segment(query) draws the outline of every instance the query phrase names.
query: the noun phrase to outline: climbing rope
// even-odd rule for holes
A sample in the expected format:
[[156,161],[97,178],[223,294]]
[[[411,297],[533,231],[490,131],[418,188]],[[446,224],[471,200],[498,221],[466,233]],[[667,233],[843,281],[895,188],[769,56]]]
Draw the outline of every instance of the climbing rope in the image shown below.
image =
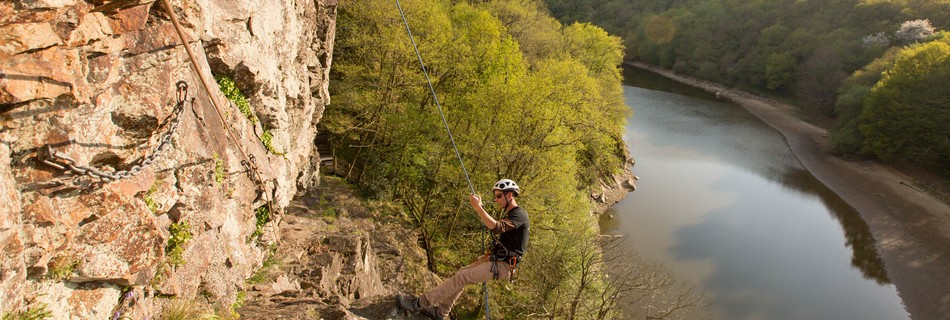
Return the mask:
[[[440,115],[441,119],[450,139],[454,150],[462,169],[464,175],[472,194],[475,194],[475,190],[468,174],[460,153],[437,96],[420,53],[415,42],[408,22],[399,0],[395,0],[398,9],[405,26],[407,32],[431,93]],[[485,311],[485,316],[486,320],[490,318],[489,299],[489,295],[487,287],[487,282],[483,282],[483,288]],[[482,239],[481,243],[483,252],[485,252],[486,233],[487,227],[482,230]]]
[[190,61],[202,84],[216,113],[220,119],[229,137],[236,145],[236,147],[244,159],[241,163],[249,172],[249,177],[256,183],[263,193],[267,208],[269,212],[274,212],[271,206],[271,199],[257,166],[255,157],[248,155],[231,130],[227,120],[221,109],[221,103],[217,100],[219,96],[213,93],[208,79],[200,67],[183,30],[178,20],[176,13],[168,0],[161,0],[187,53]]

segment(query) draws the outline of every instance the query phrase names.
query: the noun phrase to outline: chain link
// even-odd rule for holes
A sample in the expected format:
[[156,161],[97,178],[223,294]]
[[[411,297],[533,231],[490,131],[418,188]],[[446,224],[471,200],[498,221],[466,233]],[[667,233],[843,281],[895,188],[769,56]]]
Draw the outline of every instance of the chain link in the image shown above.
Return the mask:
[[184,81],[180,81],[176,84],[177,92],[177,101],[170,124],[166,132],[159,138],[159,143],[152,152],[145,157],[137,164],[127,170],[117,171],[112,173],[89,166],[77,165],[75,160],[65,155],[64,153],[53,150],[51,145],[47,144],[42,151],[40,155],[40,161],[47,165],[62,170],[67,170],[76,175],[84,175],[98,180],[102,182],[111,182],[137,174],[151,164],[155,159],[159,157],[166,147],[171,142],[172,136],[179,125],[184,105],[187,100],[188,90],[188,84]]
[[266,190],[264,187],[263,181],[259,178],[259,174],[250,174],[253,173],[260,173],[259,168],[257,163],[256,158],[253,154],[250,154],[248,160],[242,160],[241,163],[245,168],[248,172],[249,178],[262,190]]

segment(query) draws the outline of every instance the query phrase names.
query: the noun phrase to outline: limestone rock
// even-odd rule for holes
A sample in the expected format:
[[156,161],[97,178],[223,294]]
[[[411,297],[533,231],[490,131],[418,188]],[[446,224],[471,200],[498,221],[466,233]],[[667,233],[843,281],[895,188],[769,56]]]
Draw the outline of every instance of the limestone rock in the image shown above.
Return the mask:
[[72,245],[81,259],[80,265],[76,271],[77,276],[69,280],[77,282],[108,282],[123,286],[134,285],[145,285],[154,275],[156,267],[164,257],[165,238],[143,203],[130,201],[126,202],[119,199],[103,199],[102,201],[115,206],[111,208],[104,208],[105,214],[97,219],[78,228],[78,233]]
[[101,39],[113,34],[110,20],[106,18],[104,14],[97,12],[92,12],[83,16],[83,17],[78,27],[71,32],[68,43],[72,46],[84,45],[89,43],[92,41]]
[[[24,248],[19,233],[21,228],[20,213],[20,201],[19,192],[13,183],[13,178],[9,171],[0,169],[0,263],[0,302],[0,306],[5,310],[19,310],[21,306],[20,299],[25,293],[27,289],[26,276],[26,268],[23,255]],[[8,145],[10,137],[4,133],[0,133],[0,168],[8,168],[11,162],[10,151]]]
[[112,316],[111,312],[121,294],[121,288],[115,285],[91,283],[87,284],[61,283],[47,283],[36,283],[33,289],[38,292],[43,292],[47,294],[36,297],[37,302],[46,304],[52,319],[107,319]]
[[[198,59],[195,71],[164,9],[150,1],[29,0],[0,3],[0,245],[0,310],[22,310],[30,300],[58,306],[53,318],[108,318],[118,302],[119,286],[131,286],[137,293],[147,288],[189,299],[199,293],[232,303],[244,280],[265,257],[266,247],[277,238],[281,213],[297,191],[298,181],[313,181],[319,157],[313,150],[315,128],[329,99],[327,84],[335,30],[336,0],[266,2],[206,0],[172,2]],[[199,74],[231,77],[246,95],[260,123],[250,123],[233,105],[211,102],[222,95],[214,83],[209,94],[202,87]],[[109,173],[135,171],[132,176],[104,183],[88,176],[42,163],[47,145],[76,164]],[[169,228],[175,223],[189,223],[190,240],[180,245],[184,263],[175,267],[168,264]],[[128,314],[153,318],[150,300],[143,292],[140,303],[128,307]],[[262,224],[264,235],[251,237],[258,228],[256,210],[269,202],[271,214]],[[176,116],[177,82],[184,81],[189,87],[181,114]],[[260,138],[265,127],[273,137],[273,153],[266,150]],[[165,134],[173,121],[179,124],[166,143]],[[365,284],[346,284],[363,293]],[[148,159],[147,168],[135,167]],[[338,253],[341,262],[350,256]]]
[[625,180],[624,180],[622,185],[624,185],[622,186],[628,190],[633,191],[637,190],[636,189],[636,180],[638,179],[633,178],[629,178]]
[[628,193],[636,190],[636,182],[638,177],[631,172],[632,165],[628,165],[626,170],[621,173],[611,177],[609,181],[601,181],[601,189],[599,193],[592,193],[591,197],[594,207],[593,214],[601,214],[605,212],[614,204],[625,198]]
[[52,9],[61,8],[73,5],[76,3],[76,0],[24,0],[19,2],[24,8],[33,9]]
[[264,294],[269,295],[275,295],[282,294],[286,292],[294,292],[302,290],[298,280],[290,281],[286,275],[282,275],[277,278],[275,282],[271,284],[269,290]]
[[20,54],[10,58],[0,59],[0,104],[9,104],[27,102],[38,99],[54,99],[64,94],[72,93],[73,86],[72,81],[77,75],[74,70],[69,69],[67,65],[79,62],[77,52],[62,50],[56,47],[38,52]]
[[326,240],[325,253],[313,255],[313,261],[322,266],[319,286],[324,292],[337,296],[343,305],[347,305],[353,300],[380,295],[384,292],[379,272],[376,267],[376,256],[370,245],[367,237],[358,235],[331,235]]
[[37,50],[51,47],[59,44],[63,41],[56,34],[49,23],[41,22],[36,23],[24,23],[7,25],[0,28],[0,57],[5,58],[28,51]]

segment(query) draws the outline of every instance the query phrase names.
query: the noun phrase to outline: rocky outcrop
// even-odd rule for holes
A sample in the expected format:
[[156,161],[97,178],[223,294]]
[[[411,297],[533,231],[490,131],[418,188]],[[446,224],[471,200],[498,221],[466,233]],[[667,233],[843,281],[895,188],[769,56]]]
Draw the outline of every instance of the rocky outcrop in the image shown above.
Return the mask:
[[[281,214],[298,190],[316,184],[319,156],[314,149],[315,126],[329,100],[327,89],[335,29],[336,0],[259,2],[211,0],[171,1],[195,52],[199,71],[193,68],[167,13],[160,2],[136,0],[93,1],[38,0],[0,3],[0,169],[0,310],[10,313],[27,309],[30,303],[46,303],[55,318],[106,318],[117,312],[136,318],[152,317],[161,307],[156,294],[190,299],[200,294],[226,305],[233,301],[245,279],[261,265],[268,243],[275,241]],[[257,121],[248,120],[233,104],[219,105],[222,119],[200,81],[199,74],[231,77],[247,97]],[[103,182],[78,167],[82,165],[122,179]],[[187,96],[177,113],[180,80],[188,85]],[[210,95],[222,97],[214,83]],[[269,208],[269,214],[261,214],[260,208]]]
[[359,199],[342,179],[324,176],[320,187],[298,197],[289,206],[281,223],[280,243],[268,260],[271,267],[264,268],[253,278],[260,282],[248,287],[246,304],[238,310],[242,319],[412,319],[398,311],[392,297],[398,292],[420,292],[439,283],[437,276],[426,268],[425,252],[418,246],[415,233],[391,218],[404,215],[397,205]]
[[636,181],[640,178],[631,172],[635,165],[635,158],[632,157],[627,150],[623,150],[627,157],[624,162],[624,167],[623,171],[607,180],[600,181],[599,189],[590,191],[590,198],[593,204],[593,214],[602,214],[612,206],[626,197],[628,193],[636,190]]

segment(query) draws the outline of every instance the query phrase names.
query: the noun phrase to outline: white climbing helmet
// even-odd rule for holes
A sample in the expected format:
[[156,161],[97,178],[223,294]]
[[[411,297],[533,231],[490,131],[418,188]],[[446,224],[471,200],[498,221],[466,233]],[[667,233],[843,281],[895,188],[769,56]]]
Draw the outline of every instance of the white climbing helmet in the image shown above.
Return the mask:
[[508,179],[501,179],[495,184],[492,190],[499,190],[504,192],[509,191],[513,192],[516,197],[520,194],[520,189],[518,185],[512,180]]

